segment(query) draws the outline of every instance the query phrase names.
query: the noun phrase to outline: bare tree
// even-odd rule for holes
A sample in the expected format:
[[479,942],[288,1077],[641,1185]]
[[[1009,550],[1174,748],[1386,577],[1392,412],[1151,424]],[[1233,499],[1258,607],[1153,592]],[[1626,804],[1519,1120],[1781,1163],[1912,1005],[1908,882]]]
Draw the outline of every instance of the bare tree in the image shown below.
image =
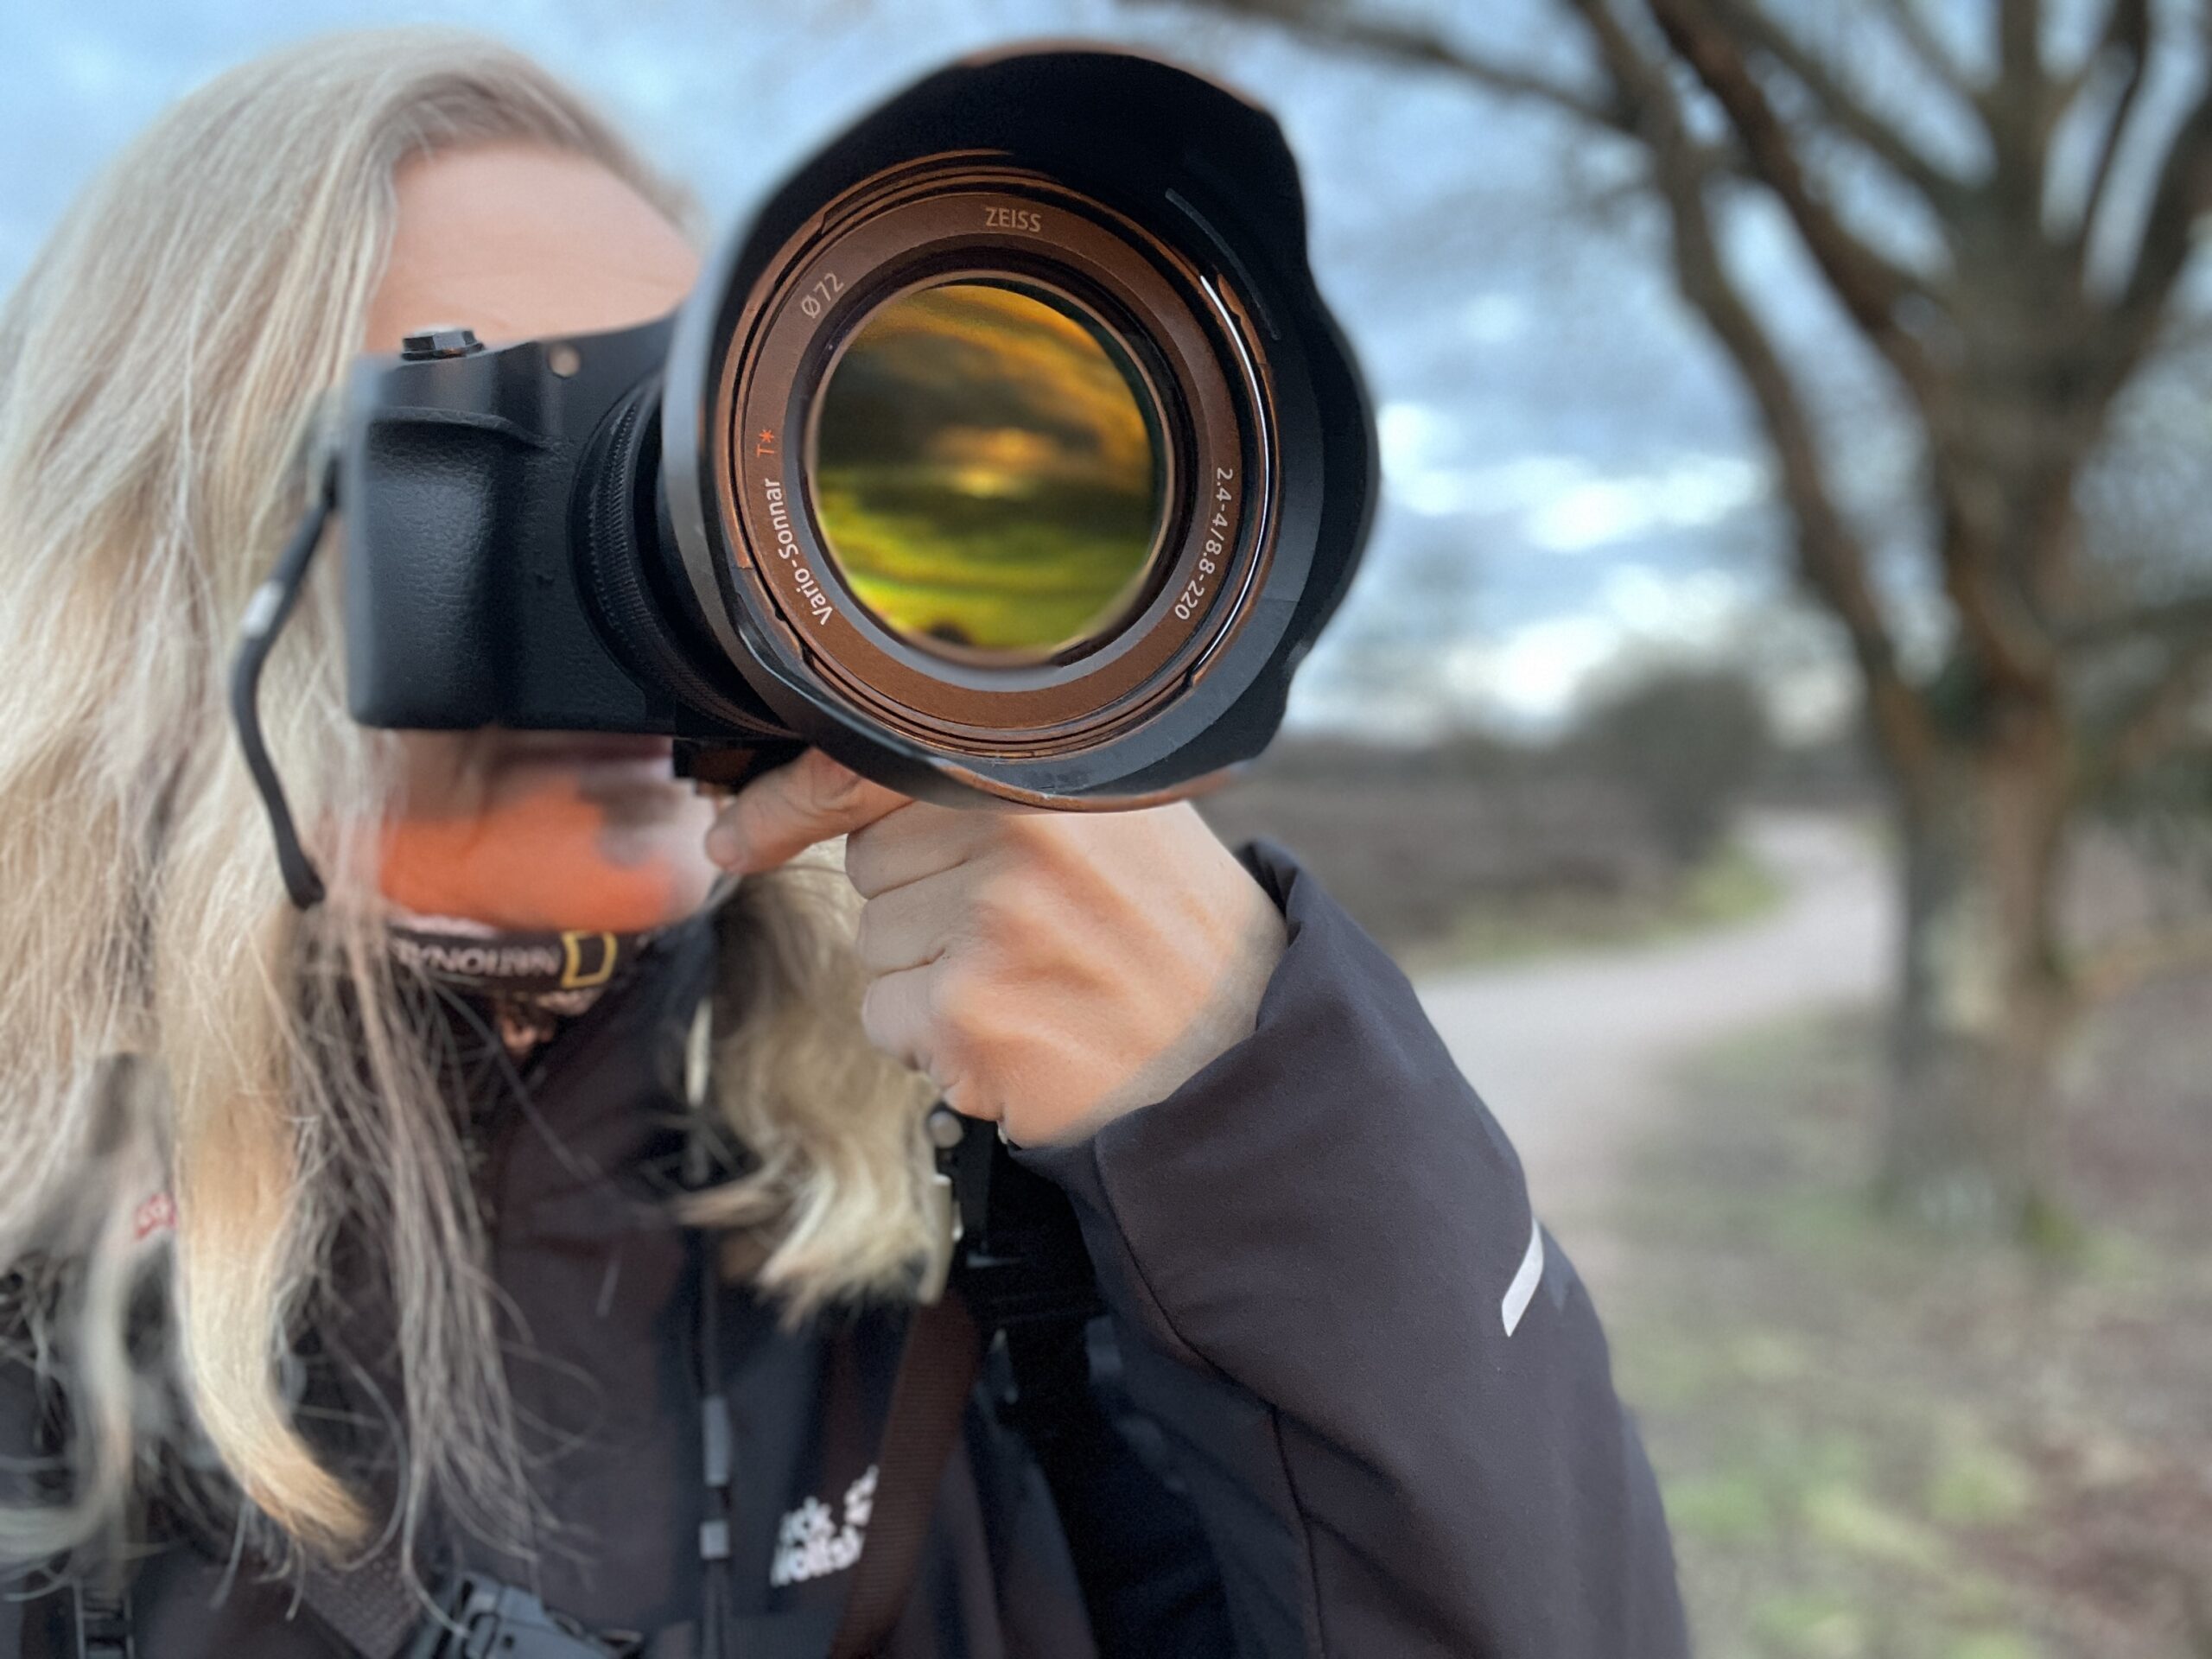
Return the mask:
[[[2171,331],[2178,293],[2212,207],[2212,92],[2204,85],[2212,14],[2201,0],[1989,1],[1982,40],[1947,37],[1914,0],[1550,0],[1586,50],[1586,73],[1570,79],[1497,58],[1442,26],[1352,0],[1211,0],[1211,9],[1272,18],[1326,41],[1455,74],[1494,93],[1548,104],[1638,149],[1647,191],[1665,209],[1676,285],[1732,363],[1760,422],[1788,512],[1796,575],[1847,639],[1897,804],[1907,930],[1895,1027],[1895,1084],[1882,1181],[1894,1203],[1954,1224],[2036,1228],[2055,1218],[2055,1052],[2112,965],[2069,960],[2055,902],[2062,859],[2082,809],[2165,753],[2212,686],[2212,582],[2193,588],[2167,569],[2117,579],[2085,523],[2081,485],[2107,444],[2115,403]],[[1779,207],[1844,316],[1885,368],[1921,442],[1928,592],[1901,596],[1843,499],[1808,389],[1824,365],[1790,353],[1731,260],[1726,213],[1747,193]],[[1930,124],[1879,99],[1863,68],[1872,43],[1963,119],[1980,155],[1963,162],[1929,141]],[[2152,119],[2147,87],[2165,70],[2196,73],[2186,106]],[[1904,608],[1937,618],[1942,641],[1932,658],[1900,644]],[[2060,21],[2090,24],[2087,45],[2053,61]],[[1885,201],[1935,232],[1932,249],[1907,244]]]

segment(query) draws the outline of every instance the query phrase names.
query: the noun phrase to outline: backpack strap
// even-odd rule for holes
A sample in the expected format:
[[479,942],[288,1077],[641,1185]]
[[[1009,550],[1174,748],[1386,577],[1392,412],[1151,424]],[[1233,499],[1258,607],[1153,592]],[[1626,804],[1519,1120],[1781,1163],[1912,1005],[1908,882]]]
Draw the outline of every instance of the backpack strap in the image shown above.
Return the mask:
[[941,1485],[986,1349],[1001,1332],[1080,1325],[1102,1308],[1090,1262],[1068,1199],[1045,1179],[1015,1163],[995,1123],[962,1117],[940,1104],[929,1120],[956,1256],[946,1289],[917,1306],[900,1357],[878,1463],[879,1476],[865,1541],[829,1659],[866,1659],[888,1640],[909,1599]]
[[918,1309],[911,1320],[895,1377],[888,1416],[877,1465],[878,1475],[866,1536],[829,1659],[867,1659],[887,1639],[906,1606],[933,1517],[944,1471],[958,1439],[963,1414],[980,1366],[985,1338],[956,1291]]
[[302,1597],[316,1619],[365,1659],[635,1659],[646,1650],[641,1638],[628,1633],[600,1635],[550,1610],[532,1592],[478,1573],[460,1573],[448,1586],[435,1612],[429,1612],[388,1554],[382,1554],[344,1573],[310,1567],[302,1586]]
[[342,1573],[320,1562],[309,1561],[304,1568],[300,1588],[302,1599],[319,1622],[355,1649],[360,1659],[397,1659],[417,1630],[426,1624],[422,1599],[409,1584],[392,1551],[385,1548],[368,1560]]

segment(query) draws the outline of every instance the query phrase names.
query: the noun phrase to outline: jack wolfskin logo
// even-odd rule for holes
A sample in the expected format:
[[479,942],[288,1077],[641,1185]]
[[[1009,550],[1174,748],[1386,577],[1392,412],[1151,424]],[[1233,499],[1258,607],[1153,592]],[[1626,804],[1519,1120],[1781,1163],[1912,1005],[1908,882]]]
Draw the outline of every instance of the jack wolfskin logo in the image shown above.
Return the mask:
[[782,1518],[770,1575],[771,1586],[780,1587],[850,1568],[858,1560],[862,1549],[878,1478],[878,1469],[873,1465],[844,1493],[842,1527],[825,1502],[811,1497]]

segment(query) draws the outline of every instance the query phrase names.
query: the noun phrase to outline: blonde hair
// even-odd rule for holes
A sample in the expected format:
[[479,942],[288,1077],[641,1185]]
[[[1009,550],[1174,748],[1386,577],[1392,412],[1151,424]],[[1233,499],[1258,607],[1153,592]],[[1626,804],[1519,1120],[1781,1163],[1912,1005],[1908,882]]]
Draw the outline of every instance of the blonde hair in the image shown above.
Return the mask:
[[[365,903],[292,912],[225,719],[223,672],[238,618],[307,499],[298,454],[311,410],[358,351],[393,227],[395,170],[411,155],[474,143],[531,141],[596,159],[683,224],[683,200],[575,95],[507,48],[448,30],[394,30],[319,38],[232,70],[168,110],[73,206],[0,315],[0,1284],[41,1368],[65,1387],[72,1432],[66,1504],[0,1512],[0,1554],[20,1558],[79,1547],[123,1527],[143,1468],[187,1434],[211,1442],[246,1521],[287,1554],[335,1554],[365,1541],[366,1506],[303,1439],[278,1383],[341,1224],[372,1224],[385,1246],[407,1407],[400,1524],[429,1506],[523,1550],[537,1527],[517,1450],[474,1208],[423,1029]],[[926,1246],[918,1081],[864,1045],[849,885],[818,864],[744,882],[720,912],[713,1099],[753,1160],[745,1178],[693,1202],[690,1219],[751,1230],[754,1277],[799,1317],[829,1300],[897,1292]],[[271,747],[328,873],[368,871],[391,782],[389,742],[348,721],[340,677],[338,583],[327,557],[268,669],[262,694]],[[134,1359],[125,1337],[133,1302],[151,1294],[167,1307],[168,1346]],[[141,1206],[166,1187],[175,1199],[173,1249],[143,1248]]]

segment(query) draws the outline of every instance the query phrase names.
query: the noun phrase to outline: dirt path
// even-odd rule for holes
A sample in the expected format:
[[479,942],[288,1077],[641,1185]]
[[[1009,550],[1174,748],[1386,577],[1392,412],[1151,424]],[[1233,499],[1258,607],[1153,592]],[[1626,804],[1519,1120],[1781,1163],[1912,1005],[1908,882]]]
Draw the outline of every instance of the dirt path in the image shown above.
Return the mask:
[[1675,943],[1428,978],[1421,986],[1423,1002],[1459,1064],[1516,1143],[1541,1213],[1588,1277],[1599,1285],[1610,1277],[1609,1243],[1597,1223],[1617,1178],[1619,1156],[1651,1112],[1664,1108],[1666,1071],[1675,1059],[1735,1030],[1793,1013],[1874,998],[1886,982],[1894,940],[1894,899],[1876,850],[1858,827],[1823,817],[1776,814],[1754,818],[1745,830],[1751,845],[1782,877],[1789,893],[1780,907],[1756,921]]

